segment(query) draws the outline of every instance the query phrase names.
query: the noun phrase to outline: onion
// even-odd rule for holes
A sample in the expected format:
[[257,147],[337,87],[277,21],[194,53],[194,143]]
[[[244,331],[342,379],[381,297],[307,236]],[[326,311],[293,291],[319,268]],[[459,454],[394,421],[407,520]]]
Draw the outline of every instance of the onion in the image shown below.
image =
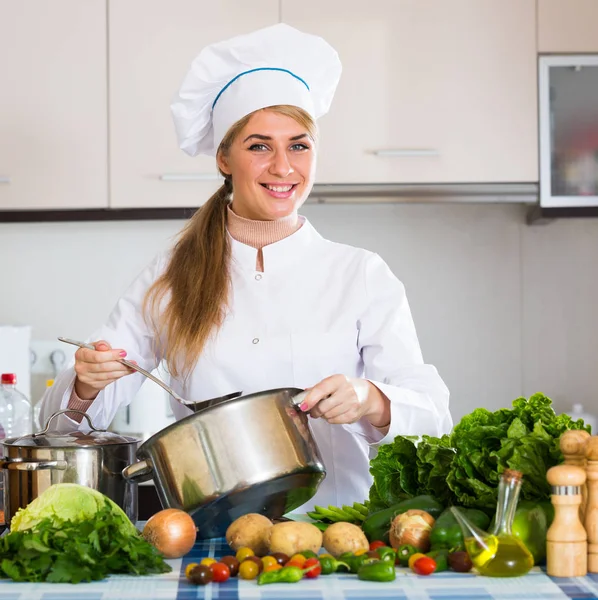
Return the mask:
[[143,529],[142,536],[151,544],[167,559],[180,558],[189,552],[195,544],[197,528],[191,516],[182,510],[170,508],[162,510],[150,517]]
[[430,549],[430,535],[435,519],[428,513],[422,510],[415,509],[411,509],[399,515],[392,521],[389,535],[391,546],[396,549],[405,544],[410,544],[419,551],[426,552]]

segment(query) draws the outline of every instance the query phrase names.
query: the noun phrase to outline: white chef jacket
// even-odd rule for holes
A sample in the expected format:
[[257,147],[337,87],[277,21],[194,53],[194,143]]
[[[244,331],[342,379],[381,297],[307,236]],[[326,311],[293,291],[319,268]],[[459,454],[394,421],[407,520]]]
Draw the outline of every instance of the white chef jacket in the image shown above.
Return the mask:
[[[365,419],[353,424],[331,425],[322,419],[308,419],[328,473],[314,498],[299,510],[310,510],[315,505],[341,505],[366,500],[370,485],[369,460],[378,445],[390,442],[398,435],[441,435],[453,428],[449,408],[449,391],[433,366],[424,364],[404,287],[376,253],[323,239],[305,218],[302,227],[288,237],[263,248],[264,273],[256,271],[256,249],[231,239],[231,280],[230,311],[220,331],[207,344],[186,383],[172,378],[171,385],[181,396],[198,401],[242,390],[244,394],[282,387],[307,388],[334,374],[370,379],[391,401],[391,425],[385,436]],[[141,306],[146,291],[167,265],[168,255],[160,255],[142,272],[116,304],[106,323],[89,338],[91,342],[103,339],[150,371],[160,362],[154,351],[153,334],[142,317]],[[130,402],[145,379],[137,372],[113,382],[100,393],[87,411],[96,427],[107,428],[118,408]],[[56,378],[54,385],[45,392],[41,413],[43,423],[53,412],[67,407],[76,375],[72,364]],[[63,415],[53,421],[58,429],[88,431],[86,419],[80,425]],[[178,419],[188,416],[191,411],[171,398],[172,410]]]

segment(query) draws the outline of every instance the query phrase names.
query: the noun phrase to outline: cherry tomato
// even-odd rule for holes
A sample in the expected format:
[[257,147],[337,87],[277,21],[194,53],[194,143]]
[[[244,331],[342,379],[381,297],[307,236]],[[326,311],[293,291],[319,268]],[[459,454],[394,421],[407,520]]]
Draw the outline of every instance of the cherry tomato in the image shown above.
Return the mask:
[[203,565],[196,565],[190,572],[188,576],[189,581],[194,584],[199,585],[206,585],[213,580],[213,574],[210,567]]
[[292,560],[291,560],[285,564],[284,567],[296,567],[300,569],[303,569],[303,565],[304,565],[306,561],[300,562]]
[[356,556],[361,556],[361,555],[366,553],[368,551],[362,548],[353,553],[355,557]]
[[370,551],[374,551],[378,549],[377,548],[381,547],[386,546],[385,542],[381,541],[374,541],[372,542],[371,542],[369,547]]
[[257,565],[254,561],[246,560],[240,564],[239,569],[238,576],[242,579],[248,580],[252,580],[256,578],[259,573],[259,569]]
[[274,553],[270,555],[275,558],[280,565],[283,566],[290,560],[289,556],[283,553]]
[[222,583],[226,581],[230,578],[230,569],[226,564],[217,562],[209,566],[213,575],[213,581],[217,583]]
[[303,568],[305,569],[309,569],[305,574],[305,578],[317,578],[321,574],[322,570],[320,562],[317,558],[311,558],[305,561]]
[[262,572],[266,573],[272,571],[276,571],[282,569],[283,567],[277,563],[275,563],[264,567],[264,571]]
[[429,575],[433,573],[436,569],[436,562],[430,557],[424,556],[415,561],[413,565],[413,570],[416,574],[421,575]]
[[198,567],[198,563],[189,563],[186,568],[185,571],[185,575],[188,579],[190,574],[190,573],[197,565]]
[[421,553],[414,553],[416,554],[411,555],[408,560],[408,567],[412,569],[413,569],[414,562],[420,558],[425,557],[425,554]]
[[205,557],[207,558],[203,558],[200,562],[201,565],[211,566],[213,564],[217,562],[216,559],[215,559],[211,557]]
[[270,566],[277,564],[278,564],[278,562],[275,557],[271,556],[266,556],[261,558],[261,560],[263,564],[264,572]]
[[241,563],[247,558],[251,556],[254,556],[254,553],[252,549],[247,547],[240,547],[235,556],[237,560]]
[[291,556],[290,561],[291,561],[298,564],[298,566],[302,567],[305,563],[307,558],[303,555],[298,553]]
[[264,565],[262,561],[259,557],[255,556],[250,556],[244,560],[243,563],[246,562],[253,562],[257,565],[258,571],[260,574],[263,570]]
[[220,562],[226,564],[229,568],[231,577],[236,577],[238,573],[240,562],[233,556],[225,556],[220,559],[219,563]]

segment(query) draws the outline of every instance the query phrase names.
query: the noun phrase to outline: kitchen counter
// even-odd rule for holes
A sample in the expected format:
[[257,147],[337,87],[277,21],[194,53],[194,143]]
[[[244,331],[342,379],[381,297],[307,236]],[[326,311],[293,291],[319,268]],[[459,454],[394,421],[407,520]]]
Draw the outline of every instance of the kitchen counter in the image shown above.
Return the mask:
[[0,600],[194,600],[198,599],[215,600],[394,600],[524,600],[528,598],[539,600],[554,600],[571,598],[598,599],[598,575],[594,574],[579,578],[550,578],[538,568],[524,577],[508,579],[489,578],[451,572],[440,573],[427,577],[419,577],[404,569],[398,569],[396,581],[389,583],[360,582],[356,576],[347,574],[326,576],[293,584],[282,584],[257,586],[256,582],[232,579],[224,584],[211,584],[203,588],[189,584],[184,578],[184,568],[191,562],[198,562],[206,556],[220,557],[231,552],[223,539],[198,542],[190,553],[182,559],[168,561],[173,568],[171,573],[146,577],[112,576],[103,581],[86,584],[35,584],[0,581]]

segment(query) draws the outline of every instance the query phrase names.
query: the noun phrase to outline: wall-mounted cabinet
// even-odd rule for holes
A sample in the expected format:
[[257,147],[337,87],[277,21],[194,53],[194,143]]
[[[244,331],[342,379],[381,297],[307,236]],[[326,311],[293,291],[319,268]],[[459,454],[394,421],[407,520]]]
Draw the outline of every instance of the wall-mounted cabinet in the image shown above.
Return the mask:
[[215,2],[192,0],[126,0],[109,0],[110,59],[110,138],[111,208],[142,207],[191,207],[201,205],[222,184],[212,157],[189,157],[178,147],[169,106],[192,61],[205,45],[277,23],[279,19],[278,0],[253,0],[247,3],[234,0],[219,0]]
[[106,9],[105,0],[53,0],[49,2],[0,0],[0,210],[103,208],[107,207]]
[[375,0],[366,3],[361,0],[282,0],[282,19],[289,24],[324,37],[338,50],[343,66],[343,73],[331,112],[321,120],[322,141],[319,159],[318,183],[407,183],[532,182],[538,179],[537,138],[537,88],[535,0]]

